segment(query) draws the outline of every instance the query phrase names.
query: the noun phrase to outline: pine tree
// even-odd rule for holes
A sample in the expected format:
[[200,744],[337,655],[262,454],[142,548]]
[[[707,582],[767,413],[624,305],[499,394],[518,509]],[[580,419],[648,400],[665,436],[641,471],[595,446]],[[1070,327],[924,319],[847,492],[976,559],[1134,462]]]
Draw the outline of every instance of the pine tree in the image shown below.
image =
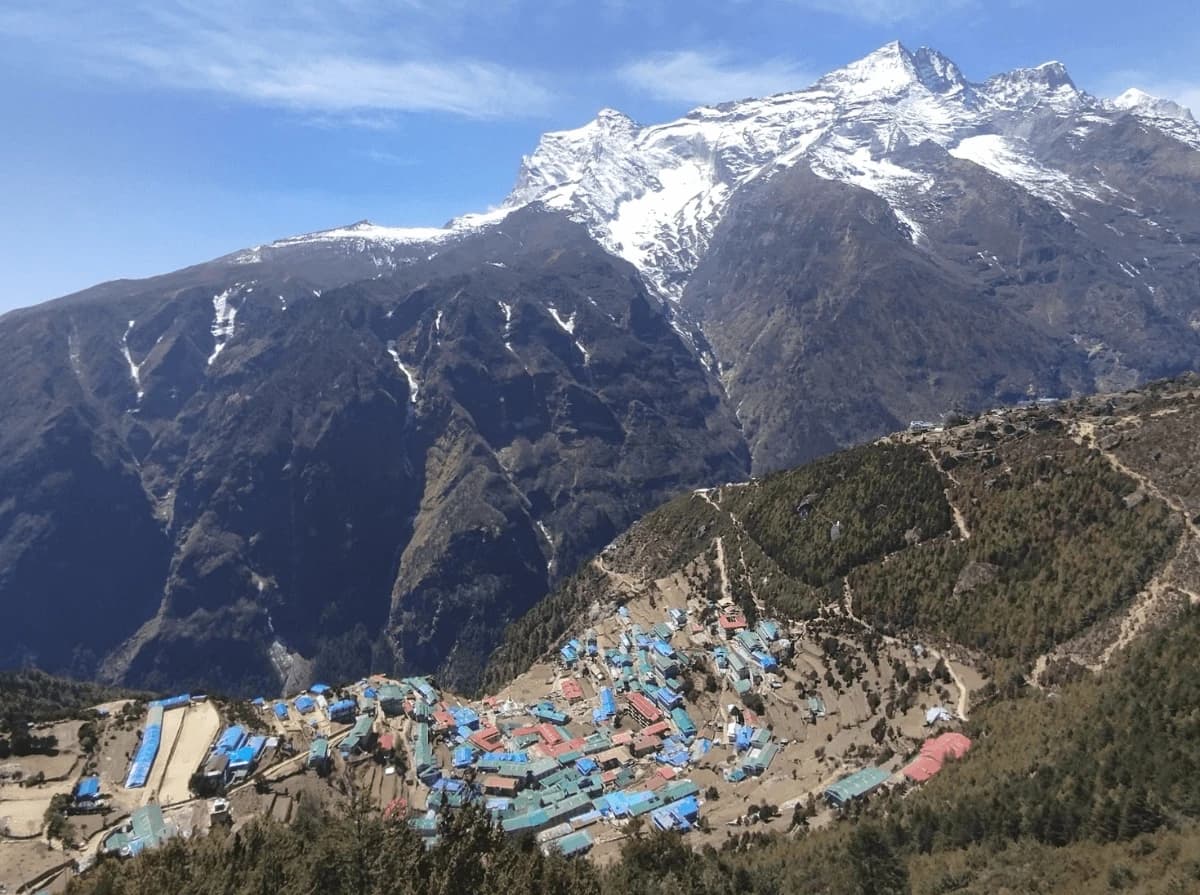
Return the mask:
[[901,859],[894,853],[879,829],[873,822],[863,821],[858,824],[851,836],[848,851],[854,879],[854,892],[858,895],[907,895],[910,891],[907,870]]

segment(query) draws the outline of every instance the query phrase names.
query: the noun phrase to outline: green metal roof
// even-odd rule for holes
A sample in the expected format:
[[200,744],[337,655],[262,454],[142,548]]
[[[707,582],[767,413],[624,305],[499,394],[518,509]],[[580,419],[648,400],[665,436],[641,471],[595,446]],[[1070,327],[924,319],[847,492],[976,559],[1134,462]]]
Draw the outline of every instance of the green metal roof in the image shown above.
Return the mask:
[[544,809],[539,809],[501,820],[502,830],[506,833],[519,832],[538,828],[546,825],[550,821],[547,813]]
[[659,795],[664,802],[670,803],[686,797],[699,794],[699,786],[690,780],[675,780],[669,782],[659,790]]
[[546,808],[545,811],[550,822],[560,821],[584,813],[592,808],[591,800],[586,794],[576,793],[561,800]]
[[884,783],[891,776],[890,772],[882,768],[874,767],[869,767],[856,772],[828,787],[825,791],[825,796],[840,803],[866,795]]
[[593,844],[593,839],[587,831],[579,830],[553,841],[549,844],[565,856],[571,856],[589,851]]

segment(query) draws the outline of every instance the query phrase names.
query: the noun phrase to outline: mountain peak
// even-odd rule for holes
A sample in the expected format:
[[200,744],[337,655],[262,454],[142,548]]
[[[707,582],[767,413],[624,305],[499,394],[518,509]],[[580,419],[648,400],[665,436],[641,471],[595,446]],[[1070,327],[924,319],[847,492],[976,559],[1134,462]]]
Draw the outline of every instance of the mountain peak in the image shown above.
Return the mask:
[[608,107],[598,110],[595,121],[610,125],[632,125],[636,126],[636,122],[631,118],[618,110]]
[[852,99],[864,99],[901,92],[920,79],[918,74],[913,55],[897,40],[884,45],[866,56],[828,74],[817,83],[823,87],[834,90]]
[[1020,68],[994,76],[983,85],[982,90],[989,100],[998,106],[1016,111],[1028,112],[1038,108],[1046,108],[1061,113],[1078,108],[1086,102],[1086,95],[1077,88],[1064,65],[1057,61],[1049,61],[1031,68]]
[[1193,115],[1188,108],[1172,100],[1154,96],[1138,88],[1130,88],[1111,101],[1115,108],[1127,111],[1134,111],[1158,117],[1176,118],[1183,121],[1194,122]]
[[936,49],[922,46],[913,56],[913,62],[921,81],[927,88],[936,93],[960,93],[967,89],[968,83],[961,70],[953,61]]
[[963,93],[969,88],[969,83],[957,65],[938,50],[924,46],[913,52],[897,40],[886,44],[864,57],[826,76],[820,83],[856,98],[867,99],[899,93],[916,86],[924,87],[932,93],[953,95]]
[[1056,60],[1052,60],[1041,64],[1032,69],[1047,85],[1052,87],[1067,86],[1075,89],[1075,85],[1064,64]]

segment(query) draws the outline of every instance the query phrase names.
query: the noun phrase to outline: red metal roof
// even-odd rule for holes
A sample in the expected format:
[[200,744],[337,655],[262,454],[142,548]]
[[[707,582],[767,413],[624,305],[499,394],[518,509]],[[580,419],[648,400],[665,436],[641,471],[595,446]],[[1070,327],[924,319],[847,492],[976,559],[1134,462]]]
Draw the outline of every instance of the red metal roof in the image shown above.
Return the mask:
[[644,752],[656,749],[661,745],[662,741],[660,737],[655,734],[650,736],[641,736],[634,742],[633,747],[634,752]]
[[579,750],[586,744],[584,738],[574,738],[574,739],[543,747],[543,751],[550,757],[556,758],[568,752]]
[[500,732],[495,726],[482,728],[471,734],[468,738],[470,742],[485,751],[490,752],[499,750],[502,746],[500,739]]
[[567,700],[572,701],[578,700],[583,698],[583,692],[581,687],[577,681],[572,678],[568,678],[562,681],[561,689],[563,695]]
[[961,759],[971,747],[971,740],[963,734],[955,732],[947,732],[926,741],[921,748],[921,753],[945,762],[946,758]]
[[720,627],[725,630],[735,630],[747,627],[747,623],[744,615],[740,613],[734,613],[727,615],[722,615],[719,620]]
[[651,725],[643,729],[639,734],[639,738],[657,736],[666,733],[670,731],[670,723],[664,720]]
[[625,730],[619,731],[612,736],[612,742],[615,746],[619,746],[623,745],[627,746],[632,744],[633,740],[633,735],[632,731]]
[[402,819],[406,816],[408,807],[407,799],[402,797],[397,797],[390,802],[386,807],[383,814],[384,819],[391,819],[393,818]]
[[948,732],[926,741],[921,748],[919,756],[901,771],[905,777],[915,782],[924,782],[940,772],[946,759],[961,759],[971,747],[971,740],[960,733]]
[[627,698],[630,706],[639,716],[648,721],[653,722],[662,717],[661,711],[646,697],[639,693],[630,693]]
[[395,741],[394,733],[386,733],[381,736],[379,740],[379,748],[385,751],[390,751],[394,749]]
[[546,721],[537,725],[537,731],[539,735],[547,745],[552,746],[562,741],[562,738],[554,726]]
[[485,777],[482,784],[485,790],[504,793],[516,793],[518,786],[518,779],[502,777],[498,775],[490,775]]

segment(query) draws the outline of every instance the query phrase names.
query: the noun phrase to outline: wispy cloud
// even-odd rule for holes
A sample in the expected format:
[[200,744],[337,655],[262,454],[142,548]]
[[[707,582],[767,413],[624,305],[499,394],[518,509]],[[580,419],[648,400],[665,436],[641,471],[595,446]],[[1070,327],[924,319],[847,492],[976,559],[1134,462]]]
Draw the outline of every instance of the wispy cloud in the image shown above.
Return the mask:
[[60,0],[40,8],[37,14],[0,16],[0,32],[72,54],[74,60],[100,76],[153,87],[207,91],[252,104],[291,109],[314,115],[370,119],[373,114],[434,111],[475,118],[537,115],[547,109],[553,94],[538,75],[478,58],[446,52],[436,44],[440,19],[463,5],[410,0],[386,5],[354,0],[296,0],[288,5],[224,0],[163,0],[130,4],[118,15],[106,4],[91,6]]
[[376,149],[367,149],[359,153],[362,157],[380,165],[395,167],[408,167],[417,164],[417,161],[413,158],[401,155],[384,150]]
[[710,103],[753,96],[763,96],[802,88],[813,81],[812,75],[798,63],[782,59],[770,59],[747,62],[739,62],[722,50],[689,49],[662,53],[634,61],[620,68],[618,75],[621,81],[631,88],[660,100],[700,104]]
[[975,5],[976,0],[789,0],[794,4],[813,11],[833,14],[877,25],[888,25],[908,21],[923,19]]

